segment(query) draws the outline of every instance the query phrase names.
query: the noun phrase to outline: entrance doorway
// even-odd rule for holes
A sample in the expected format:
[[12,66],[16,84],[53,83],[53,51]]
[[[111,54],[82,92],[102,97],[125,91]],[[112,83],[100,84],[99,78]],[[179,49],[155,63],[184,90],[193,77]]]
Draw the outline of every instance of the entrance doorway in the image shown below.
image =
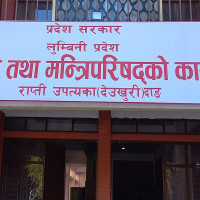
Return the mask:
[[2,173],[2,180],[0,190],[0,199],[3,200],[13,199],[20,200],[95,200],[96,194],[96,168],[97,146],[96,142],[74,142],[44,141],[32,140],[10,139],[5,139],[4,144],[3,166]]
[[[93,200],[97,199],[96,197],[96,171],[101,169],[97,169],[97,143],[84,141],[80,142],[64,141],[25,140],[19,139],[5,139],[4,144],[3,154],[2,177],[0,190],[0,199],[5,200],[11,199],[24,200]],[[200,184],[200,143],[164,143],[160,144],[150,143],[112,143],[112,200],[195,200],[200,200],[199,188]],[[104,178],[108,175],[104,174]]]
[[162,161],[162,155],[161,144],[133,143],[113,143],[112,146],[113,170],[113,200],[163,200],[163,194]]

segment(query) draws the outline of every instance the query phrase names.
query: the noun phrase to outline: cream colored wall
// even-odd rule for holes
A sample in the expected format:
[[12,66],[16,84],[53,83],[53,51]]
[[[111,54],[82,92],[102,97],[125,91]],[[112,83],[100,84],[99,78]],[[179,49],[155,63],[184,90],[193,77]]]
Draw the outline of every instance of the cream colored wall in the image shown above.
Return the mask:
[[70,200],[70,188],[73,187],[85,187],[86,175],[86,157],[83,151],[77,150],[66,150],[65,153],[65,200]]
[[[200,108],[196,105],[191,105],[190,107],[181,105],[183,109],[179,109],[179,105],[175,108],[167,108],[173,105],[163,105],[163,108],[157,108],[161,105],[150,105],[155,107],[153,108],[146,108],[141,106],[141,108],[135,108],[133,103],[131,108],[119,108],[117,103],[115,108],[111,107],[112,108],[104,108],[106,110],[111,110],[112,119],[116,117],[121,118],[166,118],[183,119],[181,118],[188,119],[200,119]],[[7,107],[2,107],[0,101],[0,110],[5,113],[9,117],[55,117],[60,118],[64,117],[69,118],[98,118],[99,110],[104,109],[100,107],[92,107],[88,108],[80,107],[75,108],[71,107],[65,107],[61,109],[60,107],[30,107],[30,105],[27,107],[17,107],[13,106]],[[101,104],[101,106],[103,105],[105,104]]]
[[56,109],[61,110],[65,109],[80,110],[85,109],[94,110],[98,109],[103,110],[108,110],[123,109],[127,110],[138,109],[161,109],[184,110],[200,110],[200,103],[199,105],[193,104],[160,104],[152,103],[154,104],[144,103],[106,103],[86,102],[45,102],[39,101],[41,102],[34,101],[36,102],[26,101],[0,101],[0,110],[11,109],[29,109],[36,110],[40,109],[45,110],[54,110]]

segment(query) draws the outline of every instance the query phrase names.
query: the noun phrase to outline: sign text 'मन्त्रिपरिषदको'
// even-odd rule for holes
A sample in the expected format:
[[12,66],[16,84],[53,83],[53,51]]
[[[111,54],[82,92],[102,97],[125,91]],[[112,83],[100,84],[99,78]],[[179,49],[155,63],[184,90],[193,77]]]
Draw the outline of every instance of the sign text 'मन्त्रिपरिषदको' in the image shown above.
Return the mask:
[[0,31],[1,36],[0,59],[0,100],[67,101],[123,102],[171,103],[200,103],[200,89],[199,84],[200,56],[197,49],[200,44],[200,40],[190,36],[194,28],[196,35],[200,34],[200,28],[196,29],[200,23],[143,23],[123,22],[119,23],[107,22],[27,22],[0,22],[2,27]]

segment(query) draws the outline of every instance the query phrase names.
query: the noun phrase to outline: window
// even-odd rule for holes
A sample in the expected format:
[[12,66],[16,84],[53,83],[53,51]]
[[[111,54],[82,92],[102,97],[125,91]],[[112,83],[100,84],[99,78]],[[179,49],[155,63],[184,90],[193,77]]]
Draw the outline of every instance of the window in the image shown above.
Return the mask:
[[166,21],[199,21],[200,19],[200,2],[196,0],[163,0],[163,20]]
[[146,1],[140,0],[107,0],[103,1],[99,0],[69,0],[67,4],[67,0],[57,0],[57,21],[92,21],[92,13],[97,11],[102,13],[102,17],[103,17],[102,21],[159,21],[159,11],[158,7],[159,3],[158,0],[144,0]]
[[39,0],[37,1],[20,1],[17,3],[17,7],[16,11],[17,11],[16,15],[16,19],[19,20],[30,20],[47,21],[51,21],[52,19],[52,5],[51,1],[46,0],[48,1],[39,2]]
[[36,118],[30,117],[18,117],[20,118],[14,117],[7,117],[5,123],[5,129],[9,131],[60,131],[69,131],[67,132],[74,131],[93,132],[97,132],[98,130],[98,119],[94,118],[52,118],[34,117]]
[[5,140],[4,145],[3,166],[2,170],[1,199],[4,200],[12,199],[25,200],[35,199],[39,200],[43,200],[43,188],[44,166],[44,142],[34,142],[12,139],[8,140]]
[[165,167],[166,189],[166,199],[168,200],[177,199],[175,200],[180,200],[199,199],[200,197],[199,190],[198,190],[200,182],[200,162],[199,164],[200,159],[199,154],[200,156],[200,145],[198,144],[168,144],[166,145],[165,146]]

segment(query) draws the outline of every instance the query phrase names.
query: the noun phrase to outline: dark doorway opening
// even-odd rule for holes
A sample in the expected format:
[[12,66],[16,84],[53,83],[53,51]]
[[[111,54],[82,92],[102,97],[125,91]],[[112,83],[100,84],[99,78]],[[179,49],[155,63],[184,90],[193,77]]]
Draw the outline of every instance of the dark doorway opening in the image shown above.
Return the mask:
[[17,139],[5,139],[4,146],[2,172],[2,179],[0,185],[0,199],[5,200],[11,199],[22,200],[94,200],[96,196],[96,168],[97,146],[96,142],[82,142],[74,141],[60,142]]
[[163,190],[162,167],[162,154],[161,145],[157,144],[135,143],[113,143],[112,146],[113,170],[113,200],[163,200]]

